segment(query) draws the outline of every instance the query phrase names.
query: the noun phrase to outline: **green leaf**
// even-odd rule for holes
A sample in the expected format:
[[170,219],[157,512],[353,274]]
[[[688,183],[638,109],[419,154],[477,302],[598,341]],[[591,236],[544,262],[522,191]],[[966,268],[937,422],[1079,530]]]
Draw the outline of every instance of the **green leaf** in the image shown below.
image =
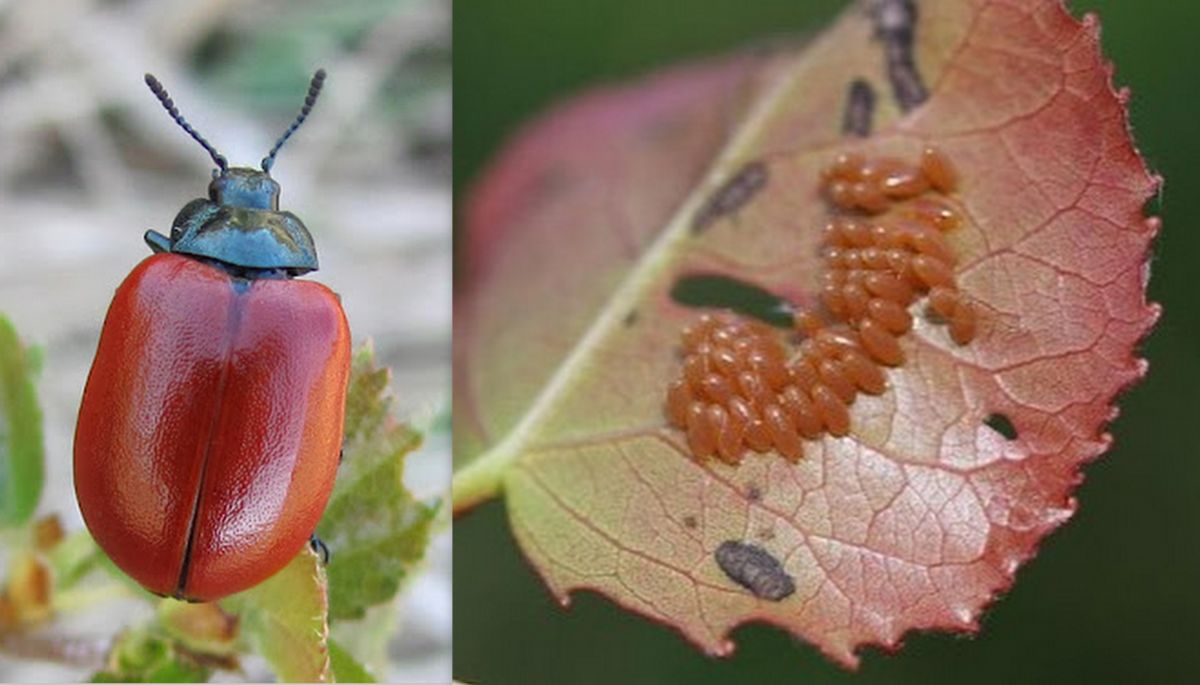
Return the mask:
[[258,586],[222,601],[222,609],[240,616],[242,633],[256,653],[266,659],[279,679],[288,682],[329,682],[331,678],[327,615],[328,604],[324,572],[315,553],[306,548],[285,568]]
[[228,657],[236,652],[240,621],[237,616],[224,612],[217,603],[193,603],[171,599],[164,599],[158,605],[157,618],[167,635],[176,640],[189,651],[197,654]]
[[92,682],[206,682],[211,671],[193,660],[171,640],[147,627],[127,631],[119,637],[111,652],[105,669],[92,675]]
[[396,17],[406,3],[398,3],[393,0],[340,0],[335,11],[322,4],[294,3],[281,5],[268,21],[248,21],[221,37],[214,46],[223,52],[220,63],[213,65],[213,82],[220,88],[263,107],[290,113],[297,105],[297,94],[303,94],[314,67],[337,52],[339,47],[352,48],[383,22]]
[[336,641],[330,640],[328,645],[332,667],[336,682],[343,683],[372,683],[377,682],[366,669],[347,651]]
[[43,485],[43,445],[42,414],[38,404],[34,382],[40,367],[40,354],[23,347],[14,328],[7,318],[0,315],[0,526],[17,526],[27,521],[36,508]]
[[390,416],[389,370],[376,367],[372,349],[366,345],[355,354],[347,400],[346,438],[344,460],[324,517],[318,527],[318,533],[333,553],[328,568],[330,591],[330,616],[334,619],[363,617],[366,608],[392,599],[412,567],[422,559],[439,505],[416,500],[403,484],[403,459],[420,444],[420,435],[406,426],[396,423]]
[[[104,563],[107,558],[99,548],[86,530],[80,530],[63,539],[48,552],[48,557],[55,576],[57,589],[62,590],[71,587],[88,573]],[[121,577],[129,579],[122,572]]]

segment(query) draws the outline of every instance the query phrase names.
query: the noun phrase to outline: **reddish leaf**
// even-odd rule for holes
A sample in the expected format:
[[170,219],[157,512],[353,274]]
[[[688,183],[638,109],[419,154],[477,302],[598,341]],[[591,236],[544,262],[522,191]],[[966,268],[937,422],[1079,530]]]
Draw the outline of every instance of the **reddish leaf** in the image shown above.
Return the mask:
[[[751,92],[750,82],[760,59],[741,57],[727,62],[672,70],[635,88],[596,92],[577,100],[529,128],[495,164],[473,195],[466,214],[470,235],[459,272],[468,292],[455,302],[455,347],[454,440],[456,460],[470,459],[510,432],[556,369],[590,325],[609,296],[684,197],[698,183],[729,134]],[[570,268],[545,269],[554,262]]]
[[[456,448],[466,464],[454,478],[458,509],[503,490],[524,553],[563,602],[575,587],[597,590],[628,608],[675,627],[711,654],[731,653],[730,629],[757,619],[782,626],[849,666],[864,643],[895,647],[910,628],[975,630],[980,609],[1007,586],[1042,537],[1072,515],[1081,465],[1107,450],[1115,395],[1146,372],[1133,350],[1159,314],[1144,298],[1147,248],[1158,223],[1140,212],[1156,186],[1129,139],[1123,95],[1113,91],[1093,18],[1075,21],[1057,0],[927,0],[920,4],[914,59],[930,99],[901,63],[885,70],[882,45],[900,34],[877,30],[871,14],[854,8],[805,52],[755,64],[745,59],[677,71],[628,89],[592,95],[523,135],[482,182],[468,213],[469,270],[456,310]],[[902,343],[908,362],[889,372],[887,393],[854,401],[850,435],[808,442],[800,463],[752,454],[740,467],[690,460],[684,439],[662,417],[666,383],[678,375],[678,335],[697,313],[671,300],[671,288],[681,275],[710,272],[732,276],[807,307],[815,303],[819,234],[829,210],[816,191],[819,171],[841,150],[912,158],[931,143],[953,158],[963,177],[955,199],[969,220],[949,237],[959,259],[955,278],[981,309],[978,337],[961,348],[921,315]],[[842,118],[849,85],[861,77],[879,94],[870,138],[845,138]],[[736,177],[747,195],[714,213],[712,195]],[[871,6],[903,14],[905,1],[878,0]]]

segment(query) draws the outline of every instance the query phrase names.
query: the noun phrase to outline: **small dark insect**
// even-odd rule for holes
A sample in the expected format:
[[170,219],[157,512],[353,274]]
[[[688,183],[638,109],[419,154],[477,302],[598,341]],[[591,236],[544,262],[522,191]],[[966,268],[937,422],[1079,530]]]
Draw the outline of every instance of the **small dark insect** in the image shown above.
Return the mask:
[[779,561],[767,551],[755,545],[729,539],[719,545],[714,555],[717,564],[730,579],[748,590],[758,598],[776,602],[781,601],[795,592],[795,584],[793,578],[785,572]]
[[902,110],[908,111],[923,103],[928,98],[928,92],[913,59],[913,47],[917,10],[913,0],[875,0],[872,10],[877,38],[883,43],[888,76],[893,88],[893,94]]
[[869,82],[863,79],[855,79],[848,88],[846,107],[843,117],[843,131],[845,135],[863,138],[867,137],[871,134],[872,122],[875,106],[875,93]]
[[703,207],[696,215],[692,223],[692,231],[698,234],[719,218],[735,212],[746,204],[767,185],[768,177],[767,168],[763,162],[756,160],[746,164],[738,172],[715,191]]

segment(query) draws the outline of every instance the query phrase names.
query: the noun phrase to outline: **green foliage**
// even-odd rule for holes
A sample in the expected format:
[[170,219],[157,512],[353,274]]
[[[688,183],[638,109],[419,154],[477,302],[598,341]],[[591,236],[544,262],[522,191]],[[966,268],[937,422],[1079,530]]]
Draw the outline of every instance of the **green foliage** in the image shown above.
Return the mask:
[[376,367],[370,347],[361,349],[355,354],[347,403],[346,437],[343,463],[328,507],[317,532],[333,552],[328,568],[330,587],[330,616],[335,619],[362,618],[367,607],[391,600],[414,565],[422,559],[439,505],[417,501],[403,485],[403,457],[420,445],[420,436],[409,428],[395,423],[388,412],[392,400],[387,390],[390,372]]
[[222,608],[239,616],[241,634],[254,651],[266,659],[279,680],[291,682],[325,682],[329,680],[330,668],[328,646],[327,601],[324,572],[315,553],[307,548],[285,568],[260,585],[222,601]]
[[61,591],[71,587],[91,571],[106,564],[129,582],[132,582],[110,562],[99,548],[86,530],[80,530],[68,536],[56,544],[48,553],[50,563],[54,573],[56,588]]
[[23,347],[14,328],[7,318],[0,315],[0,526],[17,526],[27,522],[37,505],[43,486],[43,441],[42,414],[37,400],[35,381],[40,368],[40,355]]
[[[402,10],[394,0],[326,0],[321,2],[289,5],[266,21],[248,21],[234,28],[222,28],[204,44],[198,57],[201,66],[211,65],[213,80],[220,89],[236,92],[239,100],[256,102],[260,106],[287,112],[297,107],[296,93],[303,93],[313,72],[322,60],[343,50],[353,50],[374,29]],[[428,75],[421,73],[423,90],[431,90]]]
[[145,682],[182,683],[205,682],[209,677],[210,669],[189,658],[180,648],[178,644],[151,627],[147,627],[127,631],[120,636],[109,656],[109,662],[103,670],[93,675],[92,682]]
[[217,603],[192,603],[171,599],[164,599],[158,606],[156,617],[166,635],[176,640],[191,652],[202,655],[218,657],[232,657],[237,649],[236,641],[240,622],[238,617],[224,612]]
[[334,640],[330,640],[328,644],[332,669],[337,683],[372,683],[377,682],[366,669],[363,665],[358,662],[349,652]]

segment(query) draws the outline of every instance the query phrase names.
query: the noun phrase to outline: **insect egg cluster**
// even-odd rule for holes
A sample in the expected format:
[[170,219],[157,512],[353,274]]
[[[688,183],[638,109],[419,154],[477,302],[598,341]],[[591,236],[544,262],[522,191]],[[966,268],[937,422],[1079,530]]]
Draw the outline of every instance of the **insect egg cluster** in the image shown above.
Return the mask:
[[976,335],[976,310],[957,287],[954,276],[955,256],[943,233],[961,225],[961,217],[938,196],[953,192],[957,176],[949,160],[936,150],[926,148],[916,166],[892,158],[868,159],[859,155],[841,155],[821,174],[821,191],[841,213],[824,227],[821,251],[820,297],[824,312],[796,309],[793,326],[802,339],[794,353],[789,354],[779,333],[766,324],[727,312],[704,315],[682,331],[682,374],[668,386],[665,412],[671,425],[686,432],[688,449],[697,461],[715,456],[731,465],[740,463],[749,449],[761,453],[774,450],[793,463],[803,457],[803,440],[846,435],[850,427],[849,408],[858,393],[881,394],[887,389],[883,366],[897,366],[905,362],[899,339],[914,325],[908,307],[925,294],[931,311],[948,324],[952,340],[963,346]]
[[943,234],[961,225],[960,215],[936,195],[953,192],[958,178],[950,161],[941,152],[928,147],[915,167],[893,158],[871,159],[851,154],[840,155],[822,174],[822,191],[834,206],[848,213],[833,219],[825,226],[822,252],[821,299],[829,315],[857,329],[869,353],[880,362],[894,367],[904,361],[895,337],[907,332],[913,323],[907,309],[919,295],[929,293],[929,309],[949,323],[949,334],[958,345],[965,345],[976,336],[976,312],[968,299],[959,292],[954,276],[955,256]]
[[765,324],[726,312],[704,316],[683,331],[683,376],[669,385],[666,408],[671,425],[686,430],[689,449],[698,460],[715,455],[731,464],[740,463],[748,448],[760,453],[774,450],[793,462],[803,457],[802,438],[815,439],[827,432],[840,436],[849,433],[849,405],[859,391],[878,394],[886,388],[882,371],[858,349],[852,338],[824,329],[802,344],[802,353],[790,362],[778,333]]

